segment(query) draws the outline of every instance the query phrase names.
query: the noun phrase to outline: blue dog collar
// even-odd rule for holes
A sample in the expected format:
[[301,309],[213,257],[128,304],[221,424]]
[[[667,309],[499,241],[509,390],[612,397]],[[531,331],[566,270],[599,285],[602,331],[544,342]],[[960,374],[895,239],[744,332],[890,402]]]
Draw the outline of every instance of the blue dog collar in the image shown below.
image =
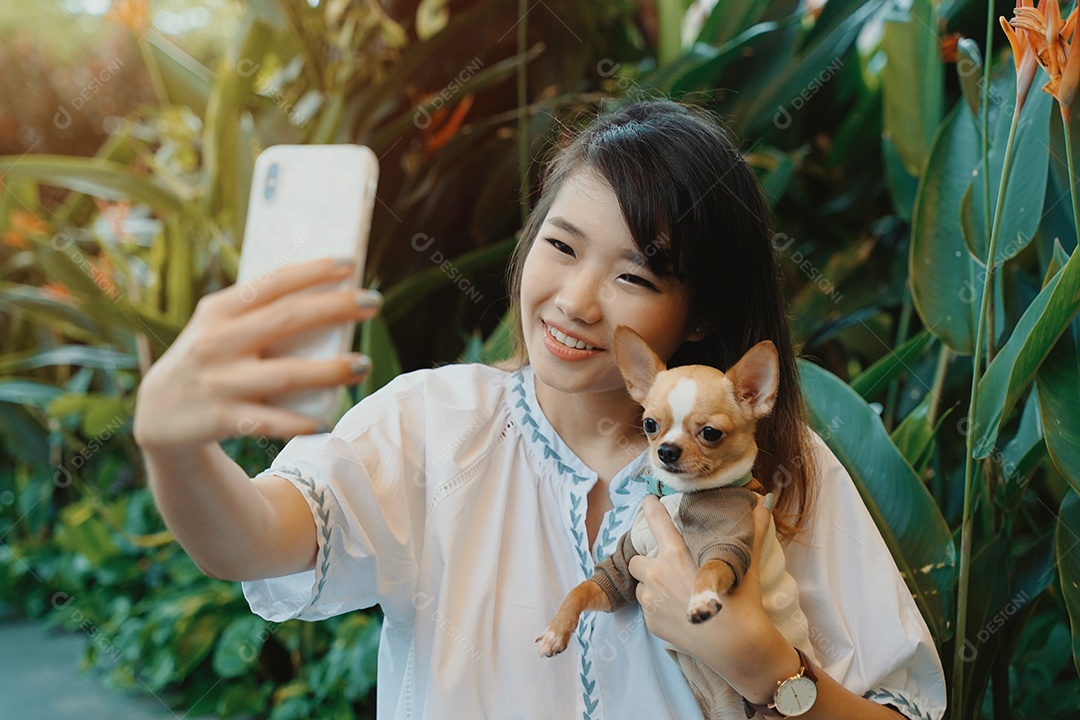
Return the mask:
[[[647,471],[640,476],[645,480],[648,492],[653,495],[659,497],[669,496],[682,492],[665,483]],[[724,487],[743,487],[750,483],[752,479],[752,474],[748,472],[744,476]]]

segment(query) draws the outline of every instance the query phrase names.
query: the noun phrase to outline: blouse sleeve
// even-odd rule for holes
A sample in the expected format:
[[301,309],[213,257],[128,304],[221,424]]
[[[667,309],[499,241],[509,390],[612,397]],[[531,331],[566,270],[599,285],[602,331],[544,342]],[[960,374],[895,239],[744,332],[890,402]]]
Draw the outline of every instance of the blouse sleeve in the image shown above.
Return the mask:
[[423,428],[425,395],[418,381],[426,371],[401,376],[348,411],[331,433],[293,438],[260,476],[271,474],[286,478],[301,492],[315,519],[318,548],[315,569],[291,575],[242,583],[243,592],[253,612],[272,622],[290,619],[318,620],[378,604],[389,619],[404,620],[411,616],[418,572],[417,557],[424,533],[425,505],[422,475],[424,464]]
[[912,720],[939,720],[944,714],[946,699],[944,672],[932,637],[886,545],[846,470],[820,438],[814,435],[815,461],[820,481],[805,535],[786,546],[787,568],[799,585],[801,606],[809,622],[810,637],[822,669],[849,690],[881,704],[893,707]]

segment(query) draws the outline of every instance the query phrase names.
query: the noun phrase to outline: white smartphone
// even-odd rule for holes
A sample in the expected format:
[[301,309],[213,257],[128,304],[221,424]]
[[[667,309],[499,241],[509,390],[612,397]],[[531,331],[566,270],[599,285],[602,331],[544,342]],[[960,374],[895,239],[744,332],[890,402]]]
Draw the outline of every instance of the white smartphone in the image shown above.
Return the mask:
[[[278,271],[282,266],[325,258],[349,258],[355,261],[355,275],[342,281],[311,287],[307,293],[336,288],[358,288],[362,279],[378,175],[378,159],[368,147],[354,145],[279,145],[266,148],[256,159],[237,279],[237,283],[254,296],[252,281]],[[291,337],[266,349],[265,357],[294,356],[317,360],[337,358],[351,351],[355,325],[353,322],[317,328]],[[275,405],[333,424],[343,398],[344,386],[295,392],[267,399]]]

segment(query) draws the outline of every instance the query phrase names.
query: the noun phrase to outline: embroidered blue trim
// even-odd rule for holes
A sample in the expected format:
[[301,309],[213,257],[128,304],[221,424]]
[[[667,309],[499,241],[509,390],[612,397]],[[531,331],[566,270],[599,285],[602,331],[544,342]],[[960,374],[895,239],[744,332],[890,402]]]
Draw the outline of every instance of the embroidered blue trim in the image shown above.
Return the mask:
[[912,720],[932,720],[931,716],[927,713],[923,711],[906,698],[883,689],[879,689],[869,691],[862,697],[881,704],[892,705],[899,711]]
[[[590,554],[587,537],[583,530],[585,526],[584,505],[585,492],[581,486],[590,479],[579,474],[562,460],[550,439],[540,432],[538,422],[532,417],[524,385],[525,371],[519,371],[516,385],[513,389],[521,398],[515,405],[523,411],[522,426],[528,425],[533,428],[532,441],[543,446],[543,458],[553,460],[560,474],[570,476],[572,483],[570,490],[570,529],[574,539],[575,549],[583,577],[590,578],[595,568]],[[595,613],[591,613],[588,618],[582,617],[576,630],[575,637],[580,648],[582,701],[584,705],[583,720],[591,720],[599,704],[599,698],[596,694],[597,679],[594,672],[590,646]],[[613,527],[613,513],[609,516],[607,526]]]
[[317,507],[316,514],[321,521],[319,524],[323,540],[320,551],[321,558],[316,589],[316,593],[309,602],[308,607],[314,606],[321,597],[326,580],[330,561],[330,539],[329,510],[326,506],[325,501],[326,489],[316,492],[316,487],[314,481],[308,478],[297,468],[293,466],[284,466],[270,469],[275,473],[290,476],[298,483],[307,488],[307,493]]

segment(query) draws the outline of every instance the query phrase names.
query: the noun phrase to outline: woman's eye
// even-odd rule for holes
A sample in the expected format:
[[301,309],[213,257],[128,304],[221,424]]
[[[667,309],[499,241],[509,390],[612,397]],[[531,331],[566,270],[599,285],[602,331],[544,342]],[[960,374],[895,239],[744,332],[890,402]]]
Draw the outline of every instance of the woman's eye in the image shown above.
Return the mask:
[[548,237],[547,242],[558,251],[571,256],[574,256],[574,252],[572,248],[566,244],[558,240]]
[[704,427],[700,433],[703,439],[708,442],[715,442],[720,440],[723,435],[723,431],[710,427]]
[[657,432],[659,428],[658,424],[654,419],[650,418],[646,418],[643,422],[643,428],[646,434],[651,436]]
[[658,288],[651,282],[639,276],[628,274],[624,274],[619,277],[632,284],[641,286],[653,290],[658,290]]

